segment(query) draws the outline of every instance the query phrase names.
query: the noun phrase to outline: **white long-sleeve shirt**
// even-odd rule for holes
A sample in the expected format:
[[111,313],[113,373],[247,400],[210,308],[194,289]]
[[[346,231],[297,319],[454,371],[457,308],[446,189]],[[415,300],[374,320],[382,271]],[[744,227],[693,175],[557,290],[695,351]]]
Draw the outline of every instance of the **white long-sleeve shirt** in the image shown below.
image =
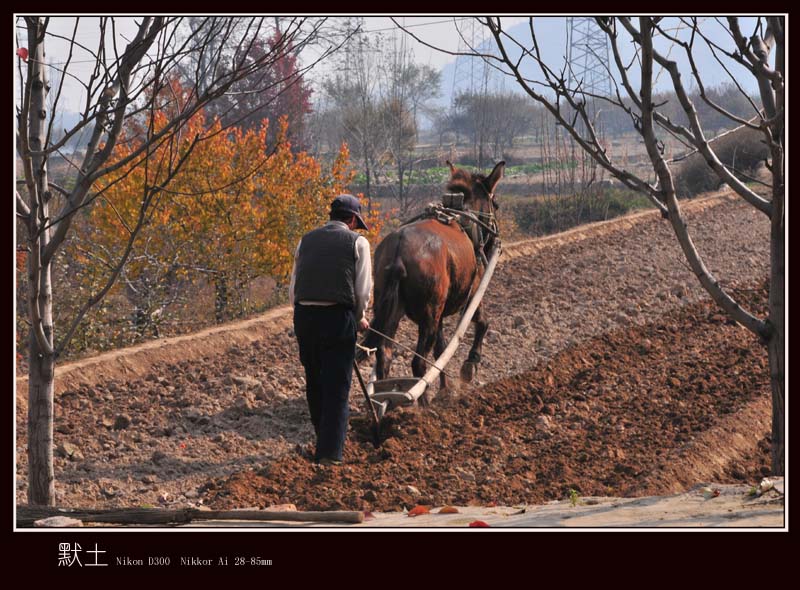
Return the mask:
[[[358,236],[355,243],[355,278],[354,282],[356,301],[354,313],[356,320],[366,319],[366,311],[371,297],[372,287],[372,277],[370,248],[368,240],[363,236]],[[289,295],[290,305],[294,306],[294,289],[296,278],[296,263],[302,239],[298,243],[295,252],[295,262],[293,266],[289,287]],[[322,306],[335,305],[335,302],[325,301],[313,301],[303,300],[297,302],[304,305],[318,305]],[[327,224],[339,224],[347,228],[346,223],[332,219]]]

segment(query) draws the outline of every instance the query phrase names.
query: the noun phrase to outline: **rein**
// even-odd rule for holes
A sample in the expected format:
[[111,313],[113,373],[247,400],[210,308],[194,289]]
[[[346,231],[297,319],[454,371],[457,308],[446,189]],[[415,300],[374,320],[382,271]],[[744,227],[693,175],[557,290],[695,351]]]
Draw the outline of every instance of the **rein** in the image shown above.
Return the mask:
[[[413,349],[401,343],[389,336],[377,330],[370,326],[368,330],[387,340],[393,344],[409,352],[416,357],[424,361],[427,365],[431,365],[437,368],[449,378],[451,379],[455,379],[453,375],[450,374],[441,367],[435,364],[435,360],[431,361],[419,354]],[[377,349],[370,349],[362,346],[361,349],[366,351],[368,356]]]

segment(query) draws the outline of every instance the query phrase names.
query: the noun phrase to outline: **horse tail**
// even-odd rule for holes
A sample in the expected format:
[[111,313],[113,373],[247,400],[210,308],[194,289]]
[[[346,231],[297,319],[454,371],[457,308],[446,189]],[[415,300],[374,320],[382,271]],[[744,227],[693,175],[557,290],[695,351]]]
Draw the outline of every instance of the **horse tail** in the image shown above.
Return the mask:
[[[404,314],[404,310],[400,297],[400,282],[407,277],[407,270],[399,253],[400,247],[400,239],[398,243],[393,261],[383,269],[383,287],[380,292],[376,292],[376,302],[374,306],[374,317],[370,327],[390,337],[393,337]],[[367,348],[376,348],[384,344],[382,336],[370,330],[361,345]],[[357,355],[357,360],[363,360],[366,354],[359,348]]]

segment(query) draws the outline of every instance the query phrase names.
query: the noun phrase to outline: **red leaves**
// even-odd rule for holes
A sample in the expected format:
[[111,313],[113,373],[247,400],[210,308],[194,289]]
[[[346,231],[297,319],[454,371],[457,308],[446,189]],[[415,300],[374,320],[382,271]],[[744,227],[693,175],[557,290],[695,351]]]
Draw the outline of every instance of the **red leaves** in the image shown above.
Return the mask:
[[471,528],[490,528],[490,525],[485,522],[480,520],[478,520],[471,522],[468,526]]
[[22,272],[26,269],[27,255],[27,251],[23,250],[17,250],[16,254],[17,270],[18,272]]
[[364,519],[365,521],[374,520],[375,518],[374,514],[373,513],[369,511],[365,511],[364,514]]
[[408,517],[413,517],[418,516],[424,514],[429,514],[430,512],[428,506],[418,505],[408,512]]
[[19,47],[16,53],[23,61],[27,62],[28,57],[29,53],[27,48],[23,47]]
[[460,513],[458,509],[452,506],[444,506],[439,510],[438,514],[455,514]]

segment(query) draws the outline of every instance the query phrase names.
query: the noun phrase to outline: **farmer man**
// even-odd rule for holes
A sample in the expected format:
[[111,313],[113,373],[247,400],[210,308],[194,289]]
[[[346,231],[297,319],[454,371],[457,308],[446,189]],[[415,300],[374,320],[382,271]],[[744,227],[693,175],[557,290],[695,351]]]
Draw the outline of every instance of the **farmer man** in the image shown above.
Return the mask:
[[344,193],[331,202],[330,219],[325,225],[304,235],[297,246],[290,284],[290,302],[294,308],[294,328],[298,343],[300,359],[305,369],[307,403],[316,435],[315,462],[326,465],[341,465],[349,414],[349,401],[357,330],[363,331],[370,327],[365,315],[372,289],[370,249],[367,239],[353,230],[368,228],[361,216],[361,207],[357,197]]

